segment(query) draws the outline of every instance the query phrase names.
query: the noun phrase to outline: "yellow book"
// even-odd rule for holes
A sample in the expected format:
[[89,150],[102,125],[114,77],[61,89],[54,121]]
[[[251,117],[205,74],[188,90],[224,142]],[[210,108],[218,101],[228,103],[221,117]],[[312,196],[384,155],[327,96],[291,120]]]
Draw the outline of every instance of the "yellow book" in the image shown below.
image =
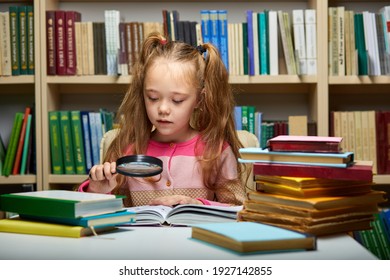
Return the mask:
[[79,238],[85,236],[93,235],[95,230],[95,233],[99,233],[101,232],[116,229],[112,226],[105,227],[101,227],[94,229],[88,227],[74,226],[59,224],[49,223],[34,221],[30,221],[18,219],[4,219],[0,221],[0,232],[17,233],[25,234],[42,235],[53,236],[66,237]]

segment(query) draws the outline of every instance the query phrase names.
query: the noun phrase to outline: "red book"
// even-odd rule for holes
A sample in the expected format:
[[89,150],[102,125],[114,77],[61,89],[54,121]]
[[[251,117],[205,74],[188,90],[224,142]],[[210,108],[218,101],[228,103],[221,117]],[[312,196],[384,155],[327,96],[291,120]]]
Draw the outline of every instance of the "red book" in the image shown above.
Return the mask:
[[23,149],[25,139],[28,116],[31,112],[31,108],[30,107],[26,107],[24,115],[23,120],[21,131],[20,133],[18,145],[15,157],[14,165],[13,167],[12,174],[15,175],[19,174],[21,160]]
[[66,19],[65,24],[65,31],[66,29],[65,36],[66,54],[65,59],[66,57],[66,74],[69,75],[76,75],[76,67],[77,63],[76,56],[76,49],[75,26],[75,22],[80,22],[81,20],[81,15],[79,12],[75,11],[66,11],[65,14]]
[[66,37],[65,22],[66,18],[65,15],[65,11],[60,10],[56,10],[55,13],[55,31],[56,35],[55,37],[56,59],[56,71],[57,75],[66,75]]
[[309,177],[330,179],[341,180],[354,180],[370,182],[373,180],[372,163],[365,161],[357,161],[352,165],[345,168],[304,165],[279,164],[275,163],[261,163],[257,162],[253,164],[253,172],[254,176],[259,175],[286,176],[289,177]]
[[329,153],[339,153],[341,150],[341,146],[342,137],[332,137],[310,136],[302,136],[284,135],[280,135],[275,137],[268,140],[268,147],[270,151],[283,152],[292,152]]
[[55,11],[46,11],[46,42],[47,42],[46,46],[47,50],[46,49],[47,55],[47,74],[50,75],[56,75],[56,54],[55,43],[56,38],[55,27]]

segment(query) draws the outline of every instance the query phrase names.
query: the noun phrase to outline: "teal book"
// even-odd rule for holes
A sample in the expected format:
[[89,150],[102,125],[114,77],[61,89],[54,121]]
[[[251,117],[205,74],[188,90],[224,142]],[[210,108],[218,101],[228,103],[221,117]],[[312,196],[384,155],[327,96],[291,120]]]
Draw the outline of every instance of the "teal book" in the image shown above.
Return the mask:
[[229,223],[214,223],[193,225],[192,230],[192,238],[200,240],[241,253],[267,252],[276,251],[315,250],[316,248],[316,237],[312,235],[297,232],[273,226],[260,223],[248,222],[231,222]]
[[31,130],[31,125],[32,115],[30,114],[26,117],[28,118],[27,121],[26,128],[25,139],[23,145],[22,155],[20,169],[20,174],[23,175],[26,173],[27,165],[27,159],[28,153],[29,141]]
[[259,162],[295,164],[329,166],[344,168],[349,166],[353,164],[354,160],[354,152],[334,153],[319,153],[297,152],[278,152],[270,151],[266,149],[250,147],[248,148],[243,148],[239,149],[240,155],[239,161],[244,163],[245,162]]
[[27,220],[38,221],[52,223],[69,225],[85,227],[95,227],[93,228],[112,226],[117,226],[121,224],[135,223],[135,212],[129,212],[125,210],[121,211],[99,215],[90,216],[86,217],[74,218],[47,217],[24,214],[20,214],[20,218]]
[[103,214],[118,211],[123,209],[123,202],[121,196],[106,194],[81,192],[61,190],[48,190],[46,191],[25,192],[6,194],[0,195],[0,210],[14,213],[46,217],[65,218],[73,218],[84,217]]

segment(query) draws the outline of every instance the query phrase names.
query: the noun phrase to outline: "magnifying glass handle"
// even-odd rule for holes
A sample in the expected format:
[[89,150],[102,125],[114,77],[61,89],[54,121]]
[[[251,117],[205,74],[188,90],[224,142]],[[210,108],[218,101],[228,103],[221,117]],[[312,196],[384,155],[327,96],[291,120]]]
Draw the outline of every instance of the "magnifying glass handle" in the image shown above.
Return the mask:
[[[118,172],[114,171],[116,172],[111,172],[112,175],[116,174]],[[90,172],[89,174],[89,178],[92,179],[92,176]],[[103,172],[103,173],[105,177],[104,169]]]

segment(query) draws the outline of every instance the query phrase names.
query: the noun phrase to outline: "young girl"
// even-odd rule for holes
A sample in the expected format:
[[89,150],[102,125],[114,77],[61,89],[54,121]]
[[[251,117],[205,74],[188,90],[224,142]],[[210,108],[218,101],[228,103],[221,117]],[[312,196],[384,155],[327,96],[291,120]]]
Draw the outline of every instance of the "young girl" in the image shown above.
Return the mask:
[[[90,178],[80,186],[79,191],[126,194],[125,206],[151,205],[202,204],[212,205],[241,204],[245,198],[245,189],[241,182],[241,167],[237,162],[241,145],[234,126],[234,99],[228,81],[228,74],[215,47],[209,43],[196,47],[177,41],[168,41],[160,34],[154,33],[145,39],[138,62],[134,65],[133,78],[128,91],[118,111],[120,129],[110,146],[102,164],[93,166],[90,171]],[[115,174],[117,158],[132,154],[144,154],[156,157],[163,161],[163,172],[159,175],[147,178],[131,177]],[[203,55],[207,51],[206,59]]]

